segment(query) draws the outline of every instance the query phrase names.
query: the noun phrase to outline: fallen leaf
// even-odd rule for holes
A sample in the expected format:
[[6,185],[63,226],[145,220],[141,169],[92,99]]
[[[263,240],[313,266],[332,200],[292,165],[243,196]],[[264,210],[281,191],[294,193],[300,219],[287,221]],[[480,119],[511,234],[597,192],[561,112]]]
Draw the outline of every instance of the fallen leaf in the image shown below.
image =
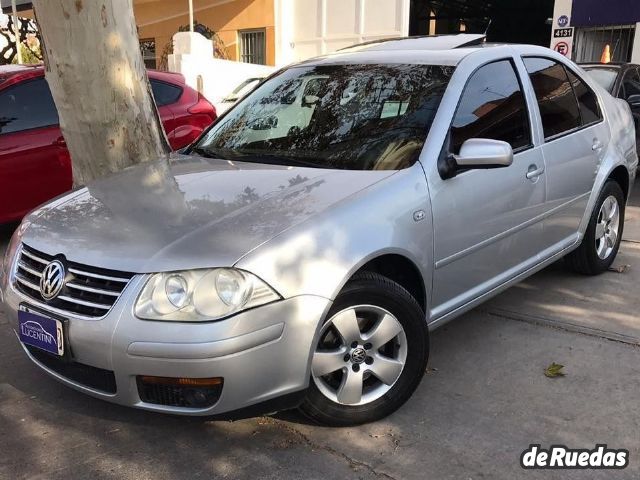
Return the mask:
[[553,362],[544,370],[544,375],[550,378],[554,378],[556,377],[563,376],[566,374],[561,370],[565,367],[564,366]]
[[625,264],[624,265],[614,266],[608,268],[609,271],[622,274],[623,273],[625,273],[631,266],[632,265]]

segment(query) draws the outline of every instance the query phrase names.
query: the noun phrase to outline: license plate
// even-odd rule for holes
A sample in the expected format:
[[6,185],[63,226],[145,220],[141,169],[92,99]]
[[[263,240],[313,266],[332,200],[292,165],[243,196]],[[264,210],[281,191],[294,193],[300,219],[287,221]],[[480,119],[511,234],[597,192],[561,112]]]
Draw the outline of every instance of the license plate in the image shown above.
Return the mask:
[[56,355],[64,356],[64,344],[63,325],[61,321],[51,318],[30,311],[18,310],[18,332],[20,340],[25,344],[35,347]]

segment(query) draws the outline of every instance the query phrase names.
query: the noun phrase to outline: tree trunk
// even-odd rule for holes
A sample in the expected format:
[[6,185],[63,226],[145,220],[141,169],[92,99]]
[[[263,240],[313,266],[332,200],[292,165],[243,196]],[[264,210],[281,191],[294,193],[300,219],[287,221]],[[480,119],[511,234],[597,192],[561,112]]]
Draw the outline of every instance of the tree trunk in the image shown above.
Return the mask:
[[139,45],[131,0],[34,0],[34,6],[43,41],[43,53],[45,60],[45,74],[60,116],[60,125],[72,159],[74,185],[84,185],[94,179],[135,164],[169,156],[170,149],[151,92]]

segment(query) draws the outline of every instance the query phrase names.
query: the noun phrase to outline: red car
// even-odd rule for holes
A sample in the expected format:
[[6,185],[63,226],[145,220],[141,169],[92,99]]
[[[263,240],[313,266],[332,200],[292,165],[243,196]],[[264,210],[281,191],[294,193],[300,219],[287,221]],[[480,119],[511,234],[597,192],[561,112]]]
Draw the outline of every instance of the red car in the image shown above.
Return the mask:
[[[60,129],[57,111],[41,66],[0,66],[0,224],[19,220],[29,211],[38,205],[70,189],[72,185],[72,170],[70,156]],[[191,143],[217,118],[214,106],[196,91],[185,84],[184,78],[181,74],[153,71],[149,71],[148,75],[162,122],[172,148],[179,149]]]

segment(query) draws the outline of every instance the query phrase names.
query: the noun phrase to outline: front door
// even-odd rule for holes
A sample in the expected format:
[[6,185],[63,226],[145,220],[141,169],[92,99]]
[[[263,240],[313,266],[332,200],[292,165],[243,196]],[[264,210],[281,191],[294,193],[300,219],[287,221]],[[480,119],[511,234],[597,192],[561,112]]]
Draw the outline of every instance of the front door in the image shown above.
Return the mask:
[[20,219],[23,215],[40,204],[70,189],[72,185],[72,175],[70,157],[59,128],[57,111],[48,86],[44,78],[37,78],[8,87],[0,92],[0,221],[12,221]]
[[431,318],[435,320],[453,311],[494,288],[535,263],[543,243],[542,215],[544,207],[546,183],[545,167],[541,147],[534,146],[531,125],[534,120],[529,114],[519,79],[512,60],[507,59],[484,65],[471,76],[463,93],[450,130],[449,153],[457,154],[464,141],[473,138],[485,138],[506,141],[514,148],[514,163],[509,167],[486,170],[467,170],[450,179],[428,178],[433,210],[435,263]]

